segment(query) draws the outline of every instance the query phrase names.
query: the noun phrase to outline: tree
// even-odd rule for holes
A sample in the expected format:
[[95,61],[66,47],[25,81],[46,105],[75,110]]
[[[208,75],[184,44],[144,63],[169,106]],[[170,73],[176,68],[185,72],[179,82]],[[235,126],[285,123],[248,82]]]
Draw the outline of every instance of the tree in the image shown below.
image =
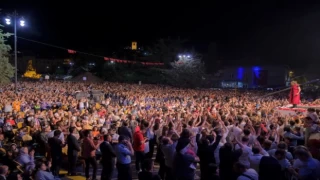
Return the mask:
[[[7,33],[4,33],[2,29],[0,29],[0,84],[2,84],[9,83],[11,78],[14,76],[14,68],[9,62],[9,52],[11,49],[10,45],[6,44],[7,38],[10,37],[11,34]],[[0,25],[0,28],[4,26]]]
[[181,38],[173,39],[168,38],[166,39],[159,39],[149,50],[151,53],[151,61],[158,62],[162,62],[166,64],[167,65],[176,60],[180,52],[181,54],[182,49],[182,45],[187,41],[183,40],[179,39]]
[[163,71],[168,77],[172,82],[170,83],[183,87],[201,87],[205,76],[205,69],[204,64],[202,61],[202,55],[198,54],[193,51],[193,53],[190,53],[190,57],[182,57],[175,61],[170,63],[170,64],[172,68],[170,69],[164,69]]

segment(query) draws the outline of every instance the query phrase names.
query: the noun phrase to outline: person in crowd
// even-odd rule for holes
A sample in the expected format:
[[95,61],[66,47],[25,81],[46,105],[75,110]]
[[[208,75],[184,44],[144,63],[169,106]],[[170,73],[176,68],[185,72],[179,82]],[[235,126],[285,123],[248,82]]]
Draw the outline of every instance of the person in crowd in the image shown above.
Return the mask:
[[62,148],[66,145],[60,140],[59,136],[60,137],[62,132],[59,130],[55,130],[54,132],[54,136],[51,138],[49,138],[48,143],[50,147],[52,160],[52,167],[51,167],[53,175],[56,177],[60,176],[59,175],[62,159]]
[[[267,96],[263,90],[243,91],[239,89],[236,94],[232,90],[186,89],[155,85],[139,85],[120,83],[91,83],[47,81],[43,82],[29,82],[19,81],[20,90],[19,94],[14,94],[14,86],[0,86],[0,163],[5,164],[7,156],[10,152],[14,154],[7,159],[15,158],[15,152],[19,152],[26,146],[35,150],[36,160],[31,161],[32,151],[22,154],[17,154],[18,158],[27,159],[22,166],[12,167],[14,172],[19,168],[27,174],[34,169],[33,164],[44,156],[49,160],[51,152],[55,155],[60,152],[61,147],[53,145],[53,150],[48,148],[53,138],[58,139],[64,144],[64,135],[70,127],[75,127],[80,134],[79,142],[84,160],[89,163],[86,167],[90,169],[90,163],[95,164],[95,159],[99,160],[99,152],[103,156],[103,150],[107,149],[106,143],[99,145],[105,134],[112,134],[112,144],[115,148],[117,159],[117,165],[118,175],[124,179],[138,178],[138,173],[131,174],[131,162],[132,150],[124,138],[118,143],[119,135],[127,136],[130,143],[134,140],[134,149],[141,153],[137,155],[139,170],[147,171],[142,159],[153,157],[153,139],[157,141],[156,156],[156,162],[161,167],[153,169],[163,179],[182,179],[199,176],[203,179],[220,176],[222,180],[237,179],[241,172],[232,167],[237,162],[247,165],[245,169],[256,169],[260,180],[283,178],[281,169],[287,169],[286,178],[306,178],[304,170],[309,171],[304,165],[310,163],[317,164],[319,157],[319,126],[317,122],[319,110],[307,112],[302,108],[283,110],[279,107],[289,104],[286,92]],[[308,159],[293,153],[302,144],[306,145],[307,152],[311,153]],[[320,100],[313,100],[302,99],[301,104],[317,109],[320,105]],[[88,95],[94,89],[99,89],[105,96],[101,96],[101,101]],[[68,157],[77,153],[69,148],[61,157]],[[88,129],[94,129],[94,139],[86,137]],[[210,169],[213,162],[219,167],[219,173],[215,173]],[[213,144],[218,142],[219,135],[223,136],[217,147],[212,149]],[[69,147],[68,137],[72,138],[77,134],[70,132],[66,140]],[[65,158],[61,158],[62,167],[67,167]],[[53,136],[58,130],[62,132],[58,138]],[[107,155],[101,158],[110,160],[111,156]],[[200,163],[200,173],[195,173],[197,168]],[[293,166],[298,162],[299,171]],[[131,140],[128,133],[127,129],[131,130]],[[57,161],[53,156],[53,167]],[[135,142],[135,134],[140,138]],[[198,154],[201,162],[196,162]],[[283,160],[282,150],[286,152]],[[291,110],[289,114],[282,112]],[[186,178],[182,173],[189,174]],[[140,149],[144,145],[144,152]],[[80,93],[84,95],[79,98]],[[174,172],[171,177],[170,172]]]
[[3,165],[1,166],[0,167],[0,180],[7,180],[7,177],[9,170],[8,166]]
[[28,147],[22,147],[20,150],[19,156],[17,158],[17,162],[19,162],[25,169],[25,170],[30,172],[30,171],[34,170],[35,166],[34,153],[36,152],[33,150],[31,150],[29,154],[29,150]]
[[132,174],[130,165],[131,163],[131,155],[132,157],[134,155],[134,151],[129,139],[128,139],[124,136],[119,136],[118,142],[119,142],[116,148],[117,164],[116,164],[118,172],[118,180],[131,180],[132,178]]
[[143,169],[143,163],[145,156],[145,152],[144,154],[145,149],[145,145],[146,139],[144,136],[145,130],[145,126],[143,125],[141,125],[139,130],[134,133],[133,146],[135,152],[135,156],[136,160],[135,161],[135,167],[138,174],[141,170],[141,165]]
[[259,179],[262,180],[267,180],[271,179],[276,180],[282,180],[283,178],[282,174],[283,175],[281,166],[279,162],[275,157],[271,156],[264,156],[260,159],[259,170]]
[[[54,129],[50,132],[47,134],[48,138],[50,138],[54,137],[54,133],[56,130],[60,130],[58,131],[63,132],[63,128],[62,130],[63,127],[61,122],[58,122],[54,127]],[[61,140],[62,144],[65,144],[65,138],[63,133],[60,133],[59,137],[57,137]]]
[[145,168],[140,172],[139,171],[138,178],[140,180],[161,180],[159,175],[158,174],[154,174],[153,171],[153,165],[154,167],[153,160],[151,159],[145,159],[143,163],[144,163],[143,167]]
[[300,179],[307,180],[316,180],[320,178],[320,170],[319,172],[320,166],[320,162],[317,160],[311,157],[311,155],[309,151],[304,147],[300,147],[296,149],[295,154],[297,157],[293,164],[293,170],[290,172],[294,173],[294,175]]
[[129,126],[128,121],[123,121],[122,125],[123,126],[119,127],[118,132],[119,135],[125,136],[129,138],[130,140],[131,143],[133,139],[132,136],[132,131],[128,126],[128,124]]
[[16,166],[16,165],[15,161],[14,163],[15,157],[12,151],[10,150],[9,149],[6,153],[6,156],[2,158],[3,164],[8,166],[10,171],[11,171],[15,170]]
[[[174,161],[174,170],[176,179],[181,180],[194,180],[195,176],[196,164],[194,163],[198,163],[200,160],[193,151],[191,142],[189,138],[183,137],[183,135],[181,135],[176,147],[176,153]],[[187,128],[186,131],[188,131]]]
[[230,179],[234,179],[235,175],[235,174],[233,171],[233,164],[238,161],[239,158],[242,152],[242,149],[236,150],[233,149],[233,145],[230,143],[225,143],[224,146],[221,147],[219,153],[220,162],[219,167],[219,174],[221,179],[226,180]]
[[297,146],[298,140],[304,140],[304,137],[302,136],[298,136],[294,134],[293,134],[292,130],[289,126],[285,126],[287,127],[284,127],[284,132],[283,137],[286,138],[290,139],[290,142],[289,146],[293,147]]
[[218,171],[218,166],[212,163],[210,164],[209,164],[208,168],[208,172],[209,172],[207,177],[203,178],[206,180],[220,180],[219,174]]
[[89,179],[89,175],[90,165],[93,167],[92,180],[96,180],[97,171],[97,167],[98,165],[96,159],[96,151],[99,147],[99,144],[94,144],[92,135],[90,130],[85,130],[83,134],[84,134],[84,137],[81,149],[82,149],[82,156],[85,160],[85,175],[87,179]]
[[78,158],[78,154],[80,151],[80,146],[78,142],[78,140],[74,135],[76,132],[77,131],[75,127],[70,127],[69,130],[69,135],[67,136],[68,154],[68,164],[69,162],[68,174],[71,176],[75,176],[76,174],[76,163]]
[[288,160],[291,161],[293,160],[293,157],[291,153],[289,152],[288,152],[287,148],[287,144],[285,142],[281,141],[282,142],[279,142],[276,149],[272,149],[268,151],[268,154],[271,156],[275,156],[275,152],[278,150],[284,151],[285,153],[286,160],[287,158]]
[[45,163],[41,161],[37,163],[36,169],[37,171],[35,176],[35,180],[60,180],[60,178],[54,177],[54,176],[50,171],[46,171],[48,170],[48,168]]
[[234,168],[235,170],[239,175],[237,179],[238,180],[259,180],[259,176],[257,172],[254,169],[248,168],[246,164],[242,164],[241,162],[238,162],[234,164]]
[[173,172],[173,163],[175,151],[177,143],[177,139],[165,137],[163,138],[162,139],[162,144],[161,149],[163,153],[165,161],[165,180],[169,180],[174,179]]
[[102,171],[101,178],[107,180],[111,180],[113,173],[114,170],[116,153],[111,144],[112,142],[112,138],[110,134],[107,134],[103,136],[104,140],[100,145],[100,149],[102,156],[101,163],[103,168]]

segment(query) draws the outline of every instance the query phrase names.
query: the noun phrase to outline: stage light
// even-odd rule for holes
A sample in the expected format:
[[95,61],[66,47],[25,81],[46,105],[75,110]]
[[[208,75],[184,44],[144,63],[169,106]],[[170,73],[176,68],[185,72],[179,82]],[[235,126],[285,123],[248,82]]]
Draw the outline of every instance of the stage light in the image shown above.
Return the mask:
[[5,21],[7,25],[10,25],[11,23],[11,19],[10,18],[6,18]]
[[23,20],[20,20],[20,26],[24,27],[25,25],[25,20],[21,19]]

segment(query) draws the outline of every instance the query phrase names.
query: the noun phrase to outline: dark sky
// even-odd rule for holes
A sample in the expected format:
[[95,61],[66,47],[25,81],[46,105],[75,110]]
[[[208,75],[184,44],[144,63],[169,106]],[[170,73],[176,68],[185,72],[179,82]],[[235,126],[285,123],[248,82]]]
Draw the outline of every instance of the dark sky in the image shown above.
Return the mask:
[[[219,56],[222,60],[233,61],[280,62],[291,65],[296,65],[307,62],[317,62],[320,57],[319,45],[320,35],[320,4],[315,4],[316,1],[282,1],[278,0],[229,1],[223,0],[204,3],[193,1],[186,1],[166,3],[162,1],[147,1],[150,3],[139,3],[135,1],[124,2],[94,1],[75,1],[71,3],[64,1],[53,1],[49,3],[43,4],[44,1],[35,1],[31,2],[21,1],[5,0],[0,3],[2,10],[2,16],[16,8],[19,13],[26,18],[28,26],[18,32],[20,36],[53,44],[73,49],[102,54],[116,48],[128,45],[134,40],[138,41],[138,45],[151,45],[156,39],[170,37],[174,38],[179,36],[189,40],[188,46],[193,46],[199,51],[205,53],[211,41],[217,43]],[[24,48],[34,47],[28,42],[20,42],[19,47]]]

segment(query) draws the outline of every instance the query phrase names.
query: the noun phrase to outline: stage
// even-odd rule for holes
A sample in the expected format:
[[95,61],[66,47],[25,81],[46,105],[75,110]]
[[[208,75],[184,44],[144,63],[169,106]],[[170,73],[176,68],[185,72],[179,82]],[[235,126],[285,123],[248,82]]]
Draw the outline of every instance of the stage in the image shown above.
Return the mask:
[[299,105],[295,108],[291,108],[292,106],[290,103],[289,105],[281,107],[279,107],[275,108],[275,111],[278,112],[283,115],[293,115],[302,114],[307,115],[307,109],[310,108],[319,109],[320,111],[320,105],[313,105],[303,104]]

